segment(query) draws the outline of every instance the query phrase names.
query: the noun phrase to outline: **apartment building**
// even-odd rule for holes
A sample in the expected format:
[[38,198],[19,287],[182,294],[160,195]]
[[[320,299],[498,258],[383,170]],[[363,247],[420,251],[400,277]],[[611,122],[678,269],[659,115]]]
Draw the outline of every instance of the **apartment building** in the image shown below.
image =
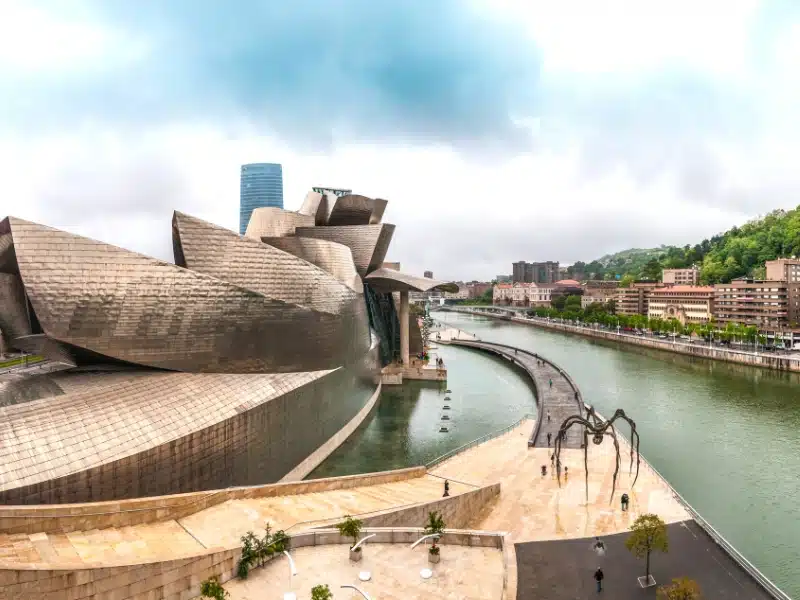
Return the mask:
[[616,301],[618,286],[618,282],[610,282],[599,281],[595,282],[589,282],[583,285],[583,294],[581,300],[581,305],[583,309],[594,303],[604,304],[610,301]]
[[766,272],[766,280],[775,281],[796,282],[800,282],[800,260],[792,258],[782,258],[775,260],[765,262]]
[[529,263],[525,261],[519,261],[512,264],[512,279],[514,283],[526,283],[549,284],[556,282],[559,278],[559,263],[551,261]]
[[[717,322],[723,326],[727,323],[737,323],[756,326],[763,330],[777,330],[797,327],[800,310],[800,281],[739,279],[728,283],[714,285],[714,315]],[[776,263],[780,261],[769,261]]]
[[493,291],[493,303],[520,306],[550,306],[551,297],[553,290],[552,286],[545,287],[530,283],[514,283],[512,284],[495,284]]
[[662,272],[662,282],[666,285],[676,285],[697,286],[699,282],[700,271],[698,267],[694,266],[689,268],[671,269],[664,269]]
[[510,283],[499,283],[493,286],[493,304],[499,305],[510,304],[512,301],[512,293],[514,284]]
[[642,281],[633,282],[629,288],[618,288],[616,296],[616,313],[622,315],[647,315],[648,309],[648,293],[652,290],[662,285],[656,282]]
[[677,319],[681,324],[698,323],[706,323],[711,319],[714,313],[715,290],[713,286],[703,286],[673,285],[650,290],[647,294],[647,314],[648,318]]
[[488,291],[492,289],[491,283],[475,282],[470,282],[466,284],[468,292],[468,298],[473,299],[478,298],[482,296]]

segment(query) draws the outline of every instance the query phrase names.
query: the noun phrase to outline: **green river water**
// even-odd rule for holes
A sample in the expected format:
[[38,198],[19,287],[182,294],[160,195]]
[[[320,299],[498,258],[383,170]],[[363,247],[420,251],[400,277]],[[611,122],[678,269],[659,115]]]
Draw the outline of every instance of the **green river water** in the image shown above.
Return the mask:
[[[552,332],[525,325],[453,313],[434,313],[435,317],[452,326],[477,334],[481,339],[504,343],[539,352],[568,371],[583,392],[584,398],[606,416],[621,407],[637,422],[643,454],[686,500],[760,570],[792,597],[800,597],[800,376],[692,358]],[[535,400],[526,379],[503,361],[472,350],[444,346],[438,350],[448,366],[448,394],[438,385],[413,383],[398,387],[385,387],[378,408],[366,423],[312,474],[312,478],[398,468],[422,464],[481,435],[506,427],[527,413],[535,413]],[[439,433],[442,414],[450,413],[449,432]],[[445,395],[450,396],[451,411],[442,411]]]

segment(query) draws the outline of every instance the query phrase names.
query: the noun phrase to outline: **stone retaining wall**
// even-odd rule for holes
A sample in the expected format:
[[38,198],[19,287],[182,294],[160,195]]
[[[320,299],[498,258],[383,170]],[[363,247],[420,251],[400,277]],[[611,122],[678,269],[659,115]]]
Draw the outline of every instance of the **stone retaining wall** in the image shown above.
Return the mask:
[[[89,600],[186,600],[200,596],[200,582],[215,575],[224,583],[234,577],[241,550],[237,548],[214,552],[196,557],[126,566],[78,569],[19,568],[0,571],[0,599],[5,600]],[[442,546],[452,545],[495,548],[505,553],[505,539],[503,533],[471,531],[446,530],[440,541]],[[365,528],[361,535],[377,534],[365,546],[365,552],[369,552],[369,543],[397,543],[410,545],[424,534],[422,527],[405,528]],[[291,536],[290,548],[335,544],[349,545],[351,539],[341,536],[336,529],[321,529]],[[504,587],[508,584],[504,573]],[[343,560],[348,560],[343,552]]]
[[[364,525],[370,527],[424,526],[427,522],[429,512],[440,512],[445,523],[454,528],[461,528],[468,527],[475,516],[481,513],[482,509],[500,494],[501,485],[497,483],[457,495],[397,510],[388,511],[377,515],[363,518]],[[446,480],[442,479],[442,487]]]
[[246,487],[231,488],[209,492],[198,492],[176,495],[134,499],[119,501],[64,505],[0,506],[0,533],[64,533],[135,525],[182,518],[228,500],[301,494],[374,485],[422,477],[427,473],[424,466],[384,472]]

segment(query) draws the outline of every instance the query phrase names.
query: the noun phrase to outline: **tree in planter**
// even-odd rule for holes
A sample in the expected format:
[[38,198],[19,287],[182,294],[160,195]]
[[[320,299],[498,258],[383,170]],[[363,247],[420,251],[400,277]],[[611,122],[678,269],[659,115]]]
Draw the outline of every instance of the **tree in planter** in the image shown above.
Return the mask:
[[336,525],[337,528],[341,536],[346,537],[351,537],[353,542],[350,548],[351,552],[351,559],[359,560],[360,556],[361,548],[353,549],[357,543],[363,524],[362,520],[355,519],[349,515],[346,515],[344,521]]
[[[426,535],[437,535],[441,536],[444,532],[445,526],[441,513],[435,511],[433,512],[429,512],[428,521],[425,527],[424,531]],[[437,539],[433,537],[433,542],[429,551],[430,555],[438,558],[440,549],[436,544]]]
[[649,585],[650,579],[650,556],[652,551],[668,552],[669,547],[666,526],[663,520],[655,514],[642,514],[635,521],[631,527],[631,534],[624,544],[637,558],[646,558],[645,586]]
[[323,585],[318,585],[313,587],[311,591],[312,600],[331,600],[333,596],[328,585],[327,584]]
[[229,597],[229,593],[225,590],[216,577],[211,577],[201,583],[201,597],[211,598],[215,600],[224,600]]
[[672,580],[672,584],[660,587],[657,592],[657,596],[658,600],[702,600],[702,594],[699,585],[693,580],[686,578],[677,578]]

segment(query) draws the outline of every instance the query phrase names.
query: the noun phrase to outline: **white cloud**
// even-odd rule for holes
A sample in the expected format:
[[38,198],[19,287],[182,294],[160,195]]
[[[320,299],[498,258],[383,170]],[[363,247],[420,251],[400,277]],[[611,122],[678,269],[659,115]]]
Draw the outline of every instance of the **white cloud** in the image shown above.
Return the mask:
[[[132,39],[122,31],[114,30],[91,19],[88,15],[79,13],[55,12],[33,5],[25,0],[0,0],[0,72],[7,76],[23,76],[62,75],[66,72],[88,70],[101,65],[124,63],[143,59],[147,51],[146,44],[141,40]],[[73,12],[80,7],[76,2],[70,7]]]
[[584,75],[629,74],[666,66],[680,66],[712,72],[716,74],[737,75],[747,68],[750,25],[761,4],[760,0],[705,0],[701,2],[690,0],[604,0],[600,2],[588,2],[584,0],[503,0],[504,4],[528,23],[532,35],[542,52],[547,72],[561,76],[572,73]]

